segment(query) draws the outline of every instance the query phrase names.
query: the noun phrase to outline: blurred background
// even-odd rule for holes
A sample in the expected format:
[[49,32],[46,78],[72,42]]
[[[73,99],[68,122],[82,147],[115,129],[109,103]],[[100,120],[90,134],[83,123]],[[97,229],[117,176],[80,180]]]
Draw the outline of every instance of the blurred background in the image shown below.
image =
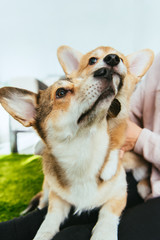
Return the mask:
[[[0,87],[5,86],[14,86],[21,87],[32,90],[36,92],[42,85],[40,83],[51,84],[61,76],[63,72],[57,60],[56,52],[58,47],[63,44],[71,46],[84,53],[93,49],[101,45],[109,45],[126,54],[145,48],[151,48],[157,54],[160,50],[160,15],[159,11],[160,7],[160,0],[103,0],[39,0],[0,0]],[[26,130],[12,120],[4,110],[0,106],[0,154],[8,153],[12,150],[22,153],[33,153],[34,145],[38,140],[37,135],[30,129]]]

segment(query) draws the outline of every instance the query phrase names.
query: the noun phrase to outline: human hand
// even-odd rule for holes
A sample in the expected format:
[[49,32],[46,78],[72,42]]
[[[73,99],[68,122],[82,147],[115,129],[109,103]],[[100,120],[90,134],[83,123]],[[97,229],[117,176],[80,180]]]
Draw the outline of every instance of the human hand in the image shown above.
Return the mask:
[[135,145],[142,130],[142,128],[141,128],[133,122],[129,120],[127,120],[127,126],[126,135],[126,139],[124,144],[120,150],[120,158],[122,158],[124,153],[124,152],[133,150]]
[[124,155],[124,152],[121,148],[119,151],[119,158],[122,159]]

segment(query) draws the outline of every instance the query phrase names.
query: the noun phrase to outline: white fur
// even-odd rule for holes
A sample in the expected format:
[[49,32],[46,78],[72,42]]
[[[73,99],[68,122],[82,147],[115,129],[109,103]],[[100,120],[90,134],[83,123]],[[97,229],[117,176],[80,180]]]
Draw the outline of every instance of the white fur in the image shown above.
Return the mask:
[[[90,130],[84,129],[79,132],[79,136],[69,141],[65,141],[61,144],[54,145],[53,151],[55,156],[67,172],[68,179],[71,184],[69,191],[62,190],[60,186],[56,184],[56,180],[53,176],[48,177],[48,182],[50,186],[50,191],[56,192],[58,196],[70,205],[75,205],[75,213],[80,213],[84,210],[89,210],[93,208],[101,206],[113,198],[121,198],[126,190],[125,174],[123,168],[121,168],[121,172],[114,181],[113,185],[112,179],[99,188],[96,181],[96,175],[102,166],[105,158],[109,141],[106,129],[107,125],[105,118],[101,123],[93,126]],[[110,239],[117,240],[117,233],[118,217],[112,213],[112,210],[109,206],[107,210],[102,208],[98,222],[94,230],[94,233],[91,239],[96,240]],[[40,228],[34,240],[44,240],[42,239],[50,240],[58,230],[58,226],[65,218],[67,214],[61,214],[64,212],[62,204],[56,206],[56,213],[55,210],[48,214],[44,222]],[[117,156],[116,150],[113,155]]]
[[54,203],[50,203],[50,207],[52,205],[53,210],[51,212],[47,213],[46,217],[36,235],[34,239],[35,240],[49,240],[59,231],[59,227],[60,225],[65,219],[67,217],[70,210],[70,205],[66,202],[61,199],[54,199]]
[[133,175],[136,181],[139,181],[148,177],[149,175],[148,165],[146,166],[147,165],[143,165],[134,169],[133,170]]
[[55,185],[52,184],[53,180],[53,178],[49,178],[49,183],[51,187],[52,190],[57,193],[60,197],[64,199],[71,204],[75,206],[76,212],[77,213],[79,213],[85,210],[89,210],[102,205],[108,200],[113,198],[118,195],[120,198],[124,193],[126,188],[125,175],[124,171],[121,168],[121,173],[119,177],[116,178],[116,179],[113,186],[112,180],[106,183],[103,187],[99,188],[95,179],[95,174],[94,173],[95,169],[86,169],[85,168],[83,172],[79,171],[78,172],[78,166],[79,165],[75,166],[75,172],[70,171],[70,174],[73,174],[70,179],[76,175],[76,178],[72,184],[69,193],[67,190],[61,192],[61,191],[60,187],[55,184]]
[[[62,196],[70,202],[70,203],[74,204],[76,203],[78,209],[80,210],[88,208],[92,208],[94,196],[96,192],[97,188],[97,184],[95,180],[96,175],[102,166],[106,155],[107,148],[109,141],[106,129],[107,127],[105,119],[102,125],[98,125],[97,127],[93,126],[90,130],[86,129],[79,133],[80,136],[78,138],[76,137],[71,141],[67,141],[63,143],[63,148],[59,143],[55,148],[55,144],[53,150],[53,151],[60,164],[66,169],[66,174],[69,178],[69,182],[73,183],[70,191],[73,194],[67,194],[66,196]],[[85,200],[87,195],[87,201]]]
[[34,154],[37,155],[41,155],[42,154],[45,147],[44,141],[43,143],[42,140],[39,140],[36,144],[34,148]]
[[40,209],[41,209],[48,205],[48,199],[49,193],[49,189],[45,187],[44,189],[43,187],[43,195],[40,199],[40,201],[38,207]]
[[116,149],[116,150],[111,151],[107,162],[101,174],[101,178],[105,181],[106,181],[112,178],[116,173],[118,164],[119,154],[119,150]]
[[91,240],[117,240],[118,238],[117,234],[115,234],[117,231],[119,221],[119,217],[115,215],[106,209],[106,207],[102,207],[99,214],[99,220],[92,231],[93,236],[92,234]]

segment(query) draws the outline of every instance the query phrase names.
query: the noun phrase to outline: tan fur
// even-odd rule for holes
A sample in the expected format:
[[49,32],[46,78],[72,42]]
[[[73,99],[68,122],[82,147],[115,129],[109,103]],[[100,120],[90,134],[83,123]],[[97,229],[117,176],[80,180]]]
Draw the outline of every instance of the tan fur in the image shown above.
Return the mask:
[[137,185],[137,189],[139,194],[142,198],[142,199],[147,200],[149,197],[151,193],[151,186],[149,178],[145,179],[144,179],[140,181]]
[[123,157],[123,165],[126,170],[132,170],[138,167],[140,167],[146,164],[146,165],[150,165],[143,159],[143,157],[133,152],[125,152],[124,156]]
[[[59,200],[59,198],[57,194],[55,194],[52,190],[49,195],[49,202],[54,202],[55,200],[55,202]],[[54,207],[55,207],[54,204],[53,205],[49,205],[48,211],[49,213],[53,211]]]
[[45,159],[45,161],[43,161],[43,168],[46,175],[46,179],[48,175],[50,175],[54,174],[56,177],[58,181],[59,185],[66,189],[69,187],[69,183],[66,176],[65,170],[63,169],[63,165],[62,167],[51,153],[50,155],[49,149],[46,148],[43,154],[43,156]]
[[110,206],[112,213],[118,216],[120,216],[120,215],[122,211],[125,207],[126,206],[127,194],[126,195],[119,199],[111,199],[110,202]]
[[[101,178],[101,174],[104,168],[105,167],[109,157],[110,152],[109,150],[104,160],[103,166],[102,167],[98,173],[97,176],[97,184],[99,185],[103,183],[105,181]],[[117,172],[119,172],[118,169],[117,167]],[[117,176],[117,173],[116,174]]]
[[119,149],[122,145],[125,140],[125,136],[124,134],[126,130],[126,121],[122,121],[124,122],[121,122],[115,126],[116,127],[110,130],[111,144],[111,149],[117,149],[117,148]]
[[111,148],[121,148],[125,141],[125,132],[127,127],[128,111],[130,102],[130,98],[135,88],[136,82],[137,84],[137,79],[130,74],[128,68],[128,74],[125,78],[125,82],[129,84],[124,84],[124,85],[118,94],[116,98],[118,99],[121,104],[122,109],[121,110],[121,111],[116,118],[109,118],[109,130],[111,138]]
[[142,184],[147,187],[149,185],[150,187],[150,184],[149,179],[145,179],[141,180],[138,184]]

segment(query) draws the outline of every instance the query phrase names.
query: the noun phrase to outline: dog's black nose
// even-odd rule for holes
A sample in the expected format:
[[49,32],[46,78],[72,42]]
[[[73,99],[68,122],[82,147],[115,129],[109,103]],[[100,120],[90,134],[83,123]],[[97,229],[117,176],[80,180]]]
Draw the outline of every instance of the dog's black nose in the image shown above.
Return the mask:
[[120,61],[120,59],[118,55],[114,54],[110,54],[106,56],[103,60],[105,63],[112,67],[116,66],[116,64],[117,66]]

